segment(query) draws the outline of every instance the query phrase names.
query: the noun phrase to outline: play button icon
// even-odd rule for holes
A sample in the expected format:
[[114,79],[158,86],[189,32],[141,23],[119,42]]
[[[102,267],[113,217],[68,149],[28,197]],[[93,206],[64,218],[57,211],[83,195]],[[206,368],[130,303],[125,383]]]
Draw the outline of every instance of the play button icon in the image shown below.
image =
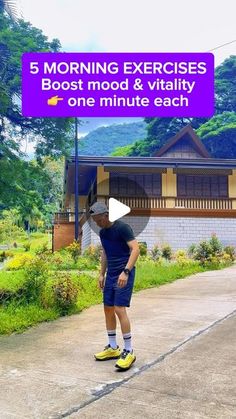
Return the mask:
[[113,222],[121,218],[131,212],[131,208],[128,206],[113,198],[109,198],[109,221],[112,222]]
[[[145,229],[149,221],[151,209],[151,202],[143,186],[143,183],[135,181],[132,174],[123,176],[118,173],[111,177],[98,183],[91,193],[87,198],[85,212],[85,218],[83,221],[83,227],[84,243],[94,240],[94,239],[89,230],[89,227],[92,232],[99,236],[100,228],[93,219],[90,212],[91,206],[97,202],[105,205],[108,210],[109,221],[112,223],[120,219],[131,227],[137,240],[145,241],[145,237],[140,236]],[[119,187],[117,190],[117,184]]]

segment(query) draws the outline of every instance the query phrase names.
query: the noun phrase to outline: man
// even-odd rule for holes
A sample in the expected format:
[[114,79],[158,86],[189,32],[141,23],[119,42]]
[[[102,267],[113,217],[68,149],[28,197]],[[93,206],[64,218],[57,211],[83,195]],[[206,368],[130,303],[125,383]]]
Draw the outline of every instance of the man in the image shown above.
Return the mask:
[[[100,202],[96,202],[90,209],[90,214],[97,225],[101,228],[100,233],[100,238],[103,249],[101,261],[101,269],[99,277],[99,286],[103,293],[104,310],[108,337],[108,344],[103,351],[94,355],[96,360],[119,359],[115,365],[120,370],[125,370],[129,369],[136,359],[132,346],[130,322],[125,308],[130,306],[130,302],[134,283],[135,273],[135,264],[139,255],[139,245],[130,226],[119,220],[112,222],[109,221],[109,214],[107,206]],[[116,341],[116,317],[118,317],[120,324],[124,342],[124,349],[122,353]]]

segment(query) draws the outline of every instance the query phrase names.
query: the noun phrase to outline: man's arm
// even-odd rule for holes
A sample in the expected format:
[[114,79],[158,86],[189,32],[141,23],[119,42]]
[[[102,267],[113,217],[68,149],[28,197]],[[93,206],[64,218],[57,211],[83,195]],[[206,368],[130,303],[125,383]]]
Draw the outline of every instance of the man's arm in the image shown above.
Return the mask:
[[[131,251],[129,259],[125,267],[126,268],[130,270],[134,267],[137,260],[139,256],[140,252],[139,245],[137,241],[138,240],[132,240],[128,242],[127,243]],[[123,287],[125,286],[128,280],[128,275],[127,275],[123,272],[122,272],[119,277],[118,280],[118,286]]]
[[99,283],[99,288],[102,289],[104,288],[105,275],[107,268],[107,259],[106,254],[104,249],[103,248],[101,259],[101,267],[98,281]]
[[131,251],[130,256],[125,268],[127,268],[130,270],[134,267],[137,260],[139,256],[140,252],[139,245],[137,241],[138,240],[134,240],[127,242],[127,243]]

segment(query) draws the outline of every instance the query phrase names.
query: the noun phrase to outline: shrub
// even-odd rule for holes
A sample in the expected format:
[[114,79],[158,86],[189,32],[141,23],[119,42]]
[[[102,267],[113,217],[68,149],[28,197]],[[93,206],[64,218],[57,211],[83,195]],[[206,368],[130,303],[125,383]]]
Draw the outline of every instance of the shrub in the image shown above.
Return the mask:
[[210,260],[210,258],[212,255],[212,248],[208,241],[204,240],[203,239],[196,247],[194,253],[194,259],[200,261],[200,263],[204,264],[206,261]]
[[89,258],[98,263],[100,260],[101,259],[102,247],[101,245],[95,245],[97,246],[91,245],[84,251],[83,255]]
[[81,247],[80,243],[75,240],[74,239],[73,243],[72,243],[68,246],[66,248],[71,255],[75,263],[77,262],[78,258],[81,253]]
[[216,234],[212,234],[212,235],[209,241],[209,245],[211,246],[212,254],[213,255],[220,255],[222,253],[223,247],[220,241],[217,237]]
[[182,267],[188,265],[192,263],[192,260],[187,257],[187,254],[185,250],[181,249],[177,251],[174,256],[175,256],[175,259],[178,265]]
[[30,262],[29,260],[24,269],[25,275],[26,280],[24,286],[24,294],[28,302],[37,301],[40,297],[43,289],[45,285],[48,273],[47,263],[47,259],[39,256],[35,256]]
[[156,261],[161,257],[162,253],[162,252],[158,245],[155,245],[151,251],[150,250],[151,258],[155,261]]
[[169,245],[166,245],[162,246],[162,257],[166,259],[167,260],[171,260],[172,254],[172,250],[170,246]]
[[2,262],[7,258],[6,253],[7,252],[3,251],[1,252],[0,253],[0,262]]
[[196,244],[191,244],[189,247],[187,252],[190,257],[194,257],[194,256],[197,246]]
[[228,254],[230,257],[231,261],[234,261],[236,256],[235,253],[235,248],[232,246],[228,246],[230,245],[226,246],[225,246],[223,250],[224,252],[224,254]]
[[139,242],[140,257],[141,256],[146,256],[147,254],[147,244],[144,242]]
[[14,256],[14,253],[10,251],[6,250],[5,250],[1,252],[0,253],[0,262],[4,262],[6,259]]
[[53,270],[64,270],[71,269],[74,267],[75,263],[72,257],[69,253],[65,251],[60,251],[62,252],[54,252],[52,256],[50,261],[50,265]]
[[23,268],[27,263],[33,259],[33,256],[29,254],[19,254],[21,255],[17,255],[7,262],[6,267],[7,270],[17,270]]
[[80,257],[77,262],[76,264],[76,268],[79,270],[93,270],[97,268],[97,264],[96,260],[95,260],[88,258],[84,257]]
[[[226,246],[226,252],[223,248],[222,244],[215,234],[212,234],[211,238],[208,241],[206,240],[201,241],[195,248],[193,256],[195,260],[199,260],[201,264],[206,265],[212,265],[216,267],[221,263],[228,263],[234,260],[234,257],[232,260],[234,249],[232,246]],[[228,254],[229,257],[225,256]]]
[[47,242],[43,243],[42,245],[35,249],[35,254],[39,256],[44,255],[50,255],[52,253],[50,249],[49,250]]
[[78,293],[78,289],[75,283],[69,274],[62,273],[58,273],[57,276],[56,281],[53,285],[53,289],[54,293],[55,301],[57,307],[60,311],[62,315],[66,315],[68,313],[69,309],[73,307],[76,302]]
[[23,247],[26,253],[27,252],[30,250],[31,244],[30,242],[27,242],[23,244]]

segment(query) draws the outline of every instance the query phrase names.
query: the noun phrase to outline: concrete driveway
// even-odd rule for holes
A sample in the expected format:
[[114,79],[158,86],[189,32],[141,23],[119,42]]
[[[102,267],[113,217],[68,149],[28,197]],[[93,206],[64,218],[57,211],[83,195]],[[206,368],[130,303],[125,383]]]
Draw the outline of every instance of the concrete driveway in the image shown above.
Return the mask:
[[[93,353],[103,348],[106,343],[106,337],[102,306],[94,306],[80,314],[37,326],[20,335],[14,335],[0,338],[0,419],[27,418],[103,418],[174,418],[185,419],[216,418],[227,419],[236,418],[236,266],[224,270],[201,273],[167,285],[139,292],[133,296],[132,305],[129,311],[133,326],[133,341],[137,359],[133,367],[127,372],[118,372],[114,367],[114,361],[96,362],[93,358]],[[122,347],[121,330],[118,331],[119,342]]]

